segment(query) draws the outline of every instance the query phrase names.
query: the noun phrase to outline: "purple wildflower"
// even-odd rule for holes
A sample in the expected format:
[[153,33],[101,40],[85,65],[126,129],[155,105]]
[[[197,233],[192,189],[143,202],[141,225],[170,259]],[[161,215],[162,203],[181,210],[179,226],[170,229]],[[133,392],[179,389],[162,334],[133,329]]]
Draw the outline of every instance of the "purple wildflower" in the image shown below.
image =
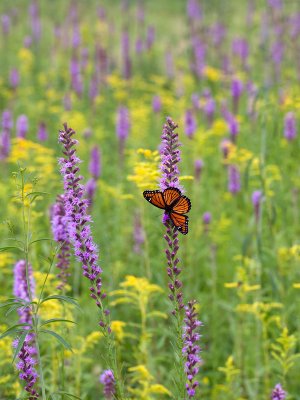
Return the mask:
[[33,0],[30,5],[29,8],[29,12],[31,19],[31,21],[32,35],[35,41],[39,41],[40,40],[41,32],[41,24],[39,10],[39,4],[38,0]]
[[194,117],[192,110],[187,110],[185,114],[185,131],[186,135],[190,138],[193,138],[195,132],[197,127],[195,118]]
[[206,60],[206,47],[204,42],[198,37],[194,37],[192,42],[193,46],[194,58],[194,63],[192,66],[193,71],[196,75],[197,77],[201,78],[203,73],[203,69],[205,68]]
[[212,36],[213,44],[218,47],[221,46],[226,34],[226,29],[222,23],[216,22],[215,25],[212,26],[210,31]]
[[46,124],[43,122],[42,121],[39,125],[37,134],[38,140],[42,141],[46,141],[48,138],[48,133],[46,128]]
[[88,202],[89,208],[89,212],[94,202],[94,198],[97,187],[97,182],[94,178],[90,178],[92,179],[89,179],[85,186],[86,197]]
[[122,70],[124,79],[129,79],[131,75],[131,68],[130,49],[129,35],[128,31],[124,31],[122,34],[121,42],[122,62]]
[[28,131],[28,119],[26,115],[21,115],[17,118],[16,125],[16,133],[17,137],[21,138],[25,138]]
[[203,224],[208,225],[210,224],[211,220],[211,213],[209,212],[205,212],[202,217]]
[[104,386],[103,390],[103,394],[104,394],[106,400],[110,400],[113,399],[115,391],[115,379],[114,374],[112,370],[106,370],[101,374],[100,379],[100,383]]
[[246,66],[249,53],[249,48],[247,40],[242,38],[235,38],[232,43],[232,50],[233,54],[240,58],[241,61],[244,67]]
[[198,344],[199,340],[201,336],[197,331],[202,324],[197,318],[197,313],[195,307],[195,301],[189,301],[187,306],[185,308],[185,320],[184,318],[185,325],[183,329],[183,334],[184,346],[182,352],[186,359],[185,367],[185,371],[187,378],[186,388],[189,399],[195,397],[196,389],[200,382],[193,380],[198,373],[200,365],[202,360],[199,356],[201,350]]
[[238,78],[234,78],[231,83],[231,91],[233,107],[233,112],[236,114],[238,112],[238,108],[239,100],[243,90],[243,84]]
[[204,164],[203,160],[199,159],[196,159],[194,163],[194,172],[195,180],[198,181],[200,180],[201,175]]
[[[162,177],[160,181],[161,192],[170,187],[175,187],[182,191],[182,189],[179,184],[179,170],[177,165],[180,160],[180,152],[179,148],[180,144],[178,140],[178,134],[174,131],[178,127],[169,116],[163,128],[161,154],[161,163]],[[163,222],[166,227],[166,233],[164,237],[168,245],[166,252],[168,266],[167,269],[167,273],[170,280],[169,287],[171,293],[169,295],[170,300],[174,303],[175,308],[172,312],[173,315],[177,317],[180,311],[184,306],[183,301],[183,295],[181,291],[182,283],[178,278],[181,270],[178,266],[179,262],[177,255],[179,248],[178,230],[173,224],[167,214],[164,213]]]
[[32,37],[30,36],[25,36],[23,42],[24,47],[27,48],[31,47],[32,43]]
[[11,69],[9,77],[10,86],[15,90],[18,86],[20,81],[20,77],[19,72],[16,68],[12,68],[14,69]]
[[78,25],[76,22],[73,27],[72,42],[72,47],[75,49],[79,47],[81,40],[80,30]]
[[101,157],[100,150],[98,146],[94,146],[91,151],[90,157],[89,170],[89,171],[91,175],[94,179],[98,179],[100,177],[101,173]]
[[293,112],[289,112],[285,115],[284,124],[284,134],[285,138],[289,141],[292,141],[296,136],[296,121],[295,116]]
[[130,124],[129,113],[128,108],[124,106],[120,106],[118,109],[116,125],[116,130],[117,136],[119,140],[119,153],[121,157],[122,158],[123,158],[124,152],[124,148],[125,142],[129,134],[130,128]]
[[231,141],[228,139],[224,139],[221,141],[220,148],[223,154],[224,159],[227,159],[228,157],[231,145]]
[[96,73],[94,73],[91,78],[90,80],[89,87],[89,96],[92,102],[94,102],[94,101],[97,96],[99,92],[99,83],[98,74]]
[[260,191],[254,191],[252,194],[252,202],[254,209],[256,222],[258,222],[260,214],[260,207],[262,199],[262,192]]
[[226,109],[223,113],[223,114],[228,126],[229,132],[232,138],[232,141],[235,142],[236,140],[236,138],[239,132],[239,124],[237,119],[232,113],[227,110]]
[[229,165],[228,170],[228,190],[233,194],[235,194],[239,192],[241,188],[240,179],[240,175],[239,171],[237,167],[233,165]]
[[144,244],[145,240],[145,233],[142,224],[140,215],[137,213],[136,212],[134,219],[134,231],[133,233],[134,245],[133,249],[135,253],[140,254],[141,252],[141,246]]
[[165,56],[165,60],[166,72],[169,79],[172,79],[174,76],[174,63],[173,56],[171,51],[166,51]]
[[272,400],[285,400],[286,398],[287,393],[283,390],[281,384],[276,384],[276,385],[272,392],[271,399]]
[[[30,400],[34,400],[39,398],[39,395],[37,391],[34,387],[38,378],[38,375],[35,368],[36,360],[34,357],[36,354],[36,349],[34,343],[34,336],[32,333],[28,333],[18,355],[18,361],[16,364],[17,369],[20,371],[19,378],[25,381],[25,390],[28,392]],[[14,273],[14,295],[17,297],[29,302],[35,293],[35,284],[31,265],[29,263],[28,269],[30,289],[27,285],[26,272],[26,260],[20,260],[15,264]],[[32,324],[31,308],[27,306],[28,307],[22,307],[18,309],[19,319],[19,323],[25,323]],[[18,345],[18,338],[12,343],[15,349]],[[24,329],[28,329],[26,326]]]
[[8,110],[4,110],[2,114],[2,127],[4,130],[8,130],[10,131],[13,127],[13,122],[11,112]]
[[152,107],[154,112],[157,113],[161,111],[162,105],[160,96],[156,95],[154,97],[153,95],[152,103]]
[[141,54],[143,52],[144,48],[144,46],[143,41],[141,37],[138,37],[136,40],[135,44],[135,48],[136,54]]
[[194,20],[200,20],[202,16],[202,12],[199,2],[198,4],[198,0],[188,0],[187,5],[187,15],[189,19]]
[[146,46],[149,51],[152,47],[155,39],[155,28],[153,26],[149,26],[147,30],[146,41]]
[[102,270],[98,264],[98,249],[93,240],[90,227],[91,217],[87,214],[88,202],[84,197],[85,188],[80,182],[83,178],[79,174],[80,170],[78,166],[80,160],[76,155],[76,148],[73,147],[79,142],[71,137],[76,133],[64,123],[64,130],[60,130],[59,141],[64,146],[64,158],[60,158],[61,171],[64,181],[64,204],[66,215],[68,219],[68,226],[69,234],[74,250],[75,256],[82,265],[83,270],[83,274],[90,282],[90,295],[95,301],[101,313],[100,327],[108,333],[112,332],[111,331],[108,320],[109,311],[104,309],[103,304],[103,300],[107,295],[103,293],[102,284],[102,277],[101,279]]
[[70,275],[69,271],[70,265],[70,239],[68,229],[68,218],[65,211],[64,204],[64,196],[62,195],[57,197],[56,203],[52,206],[51,213],[51,221],[52,231],[54,239],[60,246],[59,251],[57,256],[58,260],[56,265],[60,271],[57,277],[60,281],[60,283],[57,289],[62,290],[64,289],[67,283],[68,278]]
[[282,0],[268,0],[268,3],[271,8],[280,10],[282,7]]
[[10,31],[11,23],[11,19],[9,15],[5,14],[1,15],[1,20],[2,30],[4,35],[8,35],[9,31]]
[[211,125],[213,121],[215,111],[216,107],[215,101],[212,96],[209,90],[205,90],[203,94],[204,98],[204,105],[201,107],[203,111],[207,118],[209,124]]

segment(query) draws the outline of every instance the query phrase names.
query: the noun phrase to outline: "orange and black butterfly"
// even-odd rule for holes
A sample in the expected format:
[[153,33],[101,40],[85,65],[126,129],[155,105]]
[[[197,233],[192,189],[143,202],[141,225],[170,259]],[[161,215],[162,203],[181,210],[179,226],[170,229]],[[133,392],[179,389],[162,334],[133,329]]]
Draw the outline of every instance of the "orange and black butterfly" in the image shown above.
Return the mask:
[[142,193],[145,199],[155,206],[161,209],[164,209],[166,214],[168,215],[179,232],[185,235],[188,233],[188,218],[185,214],[189,212],[191,208],[191,204],[190,200],[186,196],[182,195],[180,190],[176,188],[171,187],[166,189],[162,192],[158,190],[147,190]]

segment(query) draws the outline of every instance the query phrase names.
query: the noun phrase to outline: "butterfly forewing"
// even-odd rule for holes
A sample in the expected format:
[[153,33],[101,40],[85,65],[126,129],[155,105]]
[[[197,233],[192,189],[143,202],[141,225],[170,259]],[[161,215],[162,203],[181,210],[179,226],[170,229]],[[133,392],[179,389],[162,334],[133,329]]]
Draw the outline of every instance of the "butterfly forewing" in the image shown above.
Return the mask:
[[180,214],[184,214],[189,212],[191,208],[191,203],[189,199],[185,196],[181,196],[180,198],[174,206],[173,205],[172,211],[173,211]]
[[175,212],[171,212],[170,215],[170,217],[173,223],[178,230],[184,235],[188,233],[188,217],[184,215],[178,214]]
[[148,190],[143,192],[143,195],[145,199],[155,206],[161,209],[165,209],[165,203],[162,192],[158,190],[154,190],[150,191]]
[[179,200],[181,196],[181,193],[179,189],[175,188],[168,188],[164,190],[163,194],[164,200],[167,206],[169,206]]

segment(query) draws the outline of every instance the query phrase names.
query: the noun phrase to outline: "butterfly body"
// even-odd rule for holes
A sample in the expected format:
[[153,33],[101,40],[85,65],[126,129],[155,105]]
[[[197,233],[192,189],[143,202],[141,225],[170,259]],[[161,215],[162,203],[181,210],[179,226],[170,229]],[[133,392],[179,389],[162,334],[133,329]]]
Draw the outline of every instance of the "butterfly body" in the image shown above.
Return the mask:
[[181,191],[177,188],[171,187],[164,190],[163,192],[158,190],[148,190],[143,192],[144,198],[149,202],[158,208],[165,210],[165,214],[170,218],[177,230],[184,234],[188,234],[188,218],[185,214],[189,212],[191,208],[191,203],[189,199],[185,196],[181,194]]

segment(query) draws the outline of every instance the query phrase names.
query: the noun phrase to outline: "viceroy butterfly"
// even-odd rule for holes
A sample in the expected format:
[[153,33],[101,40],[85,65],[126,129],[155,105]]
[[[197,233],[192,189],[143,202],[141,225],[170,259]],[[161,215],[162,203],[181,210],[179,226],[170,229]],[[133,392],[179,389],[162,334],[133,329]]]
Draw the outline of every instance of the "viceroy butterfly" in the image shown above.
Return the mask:
[[166,189],[162,192],[158,190],[147,190],[143,192],[143,195],[146,200],[155,206],[161,209],[164,209],[166,213],[170,218],[178,231],[185,235],[188,233],[188,216],[184,215],[190,211],[191,207],[191,202],[189,198],[181,194],[181,190],[171,187]]

